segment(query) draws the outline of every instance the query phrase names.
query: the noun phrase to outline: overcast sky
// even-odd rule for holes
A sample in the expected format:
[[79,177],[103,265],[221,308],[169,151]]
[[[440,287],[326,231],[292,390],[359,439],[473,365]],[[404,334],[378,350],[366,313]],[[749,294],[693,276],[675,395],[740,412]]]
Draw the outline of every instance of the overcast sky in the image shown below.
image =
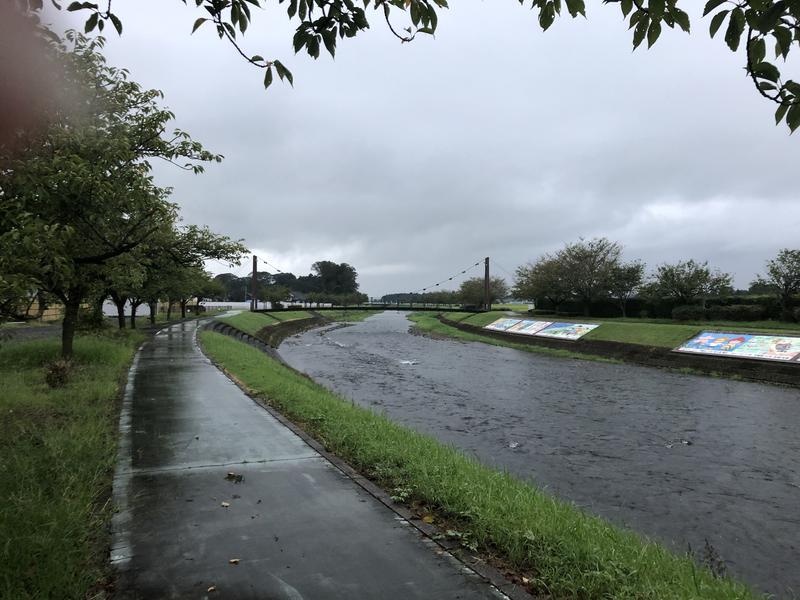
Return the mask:
[[[208,225],[217,232],[243,239],[256,254],[283,270],[305,275],[315,260],[346,261],[357,268],[362,291],[373,296],[422,288],[490,255],[497,274],[507,276],[519,265],[581,237],[605,236],[623,243],[626,257],[643,259],[651,269],[660,263],[695,257],[734,274],[737,286],[744,287],[780,247],[799,247],[800,206],[797,201],[799,138],[774,125],[772,106],[757,95],[742,69],[743,55],[730,53],[721,39],[709,40],[706,22],[694,11],[692,36],[666,29],[654,49],[631,53],[631,37],[616,6],[589,3],[588,20],[562,18],[545,34],[537,27],[536,14],[514,2],[462,2],[442,12],[436,40],[422,35],[411,44],[400,44],[372,14],[372,31],[340,43],[336,59],[294,56],[284,7],[255,12],[256,23],[243,40],[250,53],[281,59],[295,74],[295,88],[277,83],[264,93],[260,75],[207,27],[188,35],[199,10],[175,0],[116,0],[113,8],[125,23],[122,38],[110,33],[106,53],[113,64],[129,68],[137,82],[163,90],[180,127],[226,159],[198,177],[166,166],[157,168],[157,182],[172,187],[186,222]],[[228,270],[225,265],[209,265],[216,273]],[[248,263],[235,271],[248,273]]]

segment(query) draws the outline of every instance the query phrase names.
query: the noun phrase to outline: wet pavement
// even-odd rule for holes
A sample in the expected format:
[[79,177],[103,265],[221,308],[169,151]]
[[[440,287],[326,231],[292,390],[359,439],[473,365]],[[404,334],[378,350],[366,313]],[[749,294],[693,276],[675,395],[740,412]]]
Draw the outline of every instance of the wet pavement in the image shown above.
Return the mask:
[[700,555],[706,538],[725,561],[729,572],[762,590],[790,599],[800,591],[800,394],[796,389],[673,373],[652,368],[555,358],[484,344],[432,339],[407,333],[410,324],[402,314],[386,312],[344,329],[311,331],[284,341],[279,352],[287,362],[330,388],[401,423],[454,445],[490,465],[500,467],[596,514],[660,540],[683,553],[690,546]]
[[196,344],[196,320],[172,326],[156,335],[140,352],[130,373],[121,419],[122,434],[113,497],[119,510],[113,518],[112,562],[118,574],[117,596],[121,598],[232,598],[239,599],[362,598],[500,598],[504,596],[446,553],[434,552],[433,544],[355,483],[244,394],[203,356]]

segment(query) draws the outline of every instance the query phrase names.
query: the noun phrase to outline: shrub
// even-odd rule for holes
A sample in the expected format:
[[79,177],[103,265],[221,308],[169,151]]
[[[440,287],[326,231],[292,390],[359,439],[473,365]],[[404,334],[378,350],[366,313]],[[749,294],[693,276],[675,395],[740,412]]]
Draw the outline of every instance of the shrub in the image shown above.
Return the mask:
[[699,305],[683,305],[674,308],[672,311],[672,319],[680,321],[689,321],[702,320],[706,319],[707,314],[707,310],[703,307]]
[[750,305],[748,304],[734,304],[726,306],[714,306],[709,309],[709,314],[712,319],[718,320],[741,321],[756,321],[764,318],[766,310],[764,306],[757,304]]
[[45,381],[50,388],[59,388],[64,386],[68,382],[72,367],[71,363],[68,360],[60,359],[46,365],[45,370]]
[[526,311],[530,315],[552,315],[556,313],[552,310],[548,309],[530,309]]

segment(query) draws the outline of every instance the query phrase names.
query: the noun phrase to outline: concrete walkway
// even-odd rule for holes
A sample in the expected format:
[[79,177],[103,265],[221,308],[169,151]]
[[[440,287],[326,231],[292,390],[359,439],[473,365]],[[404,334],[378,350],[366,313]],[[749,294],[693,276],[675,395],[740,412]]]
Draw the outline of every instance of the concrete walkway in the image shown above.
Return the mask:
[[[471,599],[504,597],[499,591],[444,552],[355,483],[244,394],[200,353],[195,340],[197,321],[176,324],[156,335],[139,353],[129,376],[121,420],[121,443],[113,496],[119,510],[113,521],[112,560],[118,572],[118,598],[346,599],[387,598]],[[243,476],[241,481],[225,479],[230,472]]]

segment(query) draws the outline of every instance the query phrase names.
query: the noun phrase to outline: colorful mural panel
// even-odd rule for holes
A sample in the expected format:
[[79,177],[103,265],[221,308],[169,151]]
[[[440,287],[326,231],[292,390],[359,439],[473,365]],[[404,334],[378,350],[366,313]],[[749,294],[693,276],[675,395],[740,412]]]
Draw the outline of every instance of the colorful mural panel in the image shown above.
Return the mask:
[[762,335],[704,331],[677,348],[676,351],[680,352],[728,356],[742,358],[782,361],[800,361],[800,337],[791,336]]
[[520,319],[501,318],[484,327],[496,331],[505,331],[507,330],[521,321]]
[[599,324],[573,323],[562,322],[554,322],[545,328],[539,331],[534,335],[538,336],[572,340],[576,340],[582,337],[586,334],[599,326]]
[[523,320],[506,330],[510,332],[526,335],[533,335],[552,324],[552,322],[544,321],[539,321]]

